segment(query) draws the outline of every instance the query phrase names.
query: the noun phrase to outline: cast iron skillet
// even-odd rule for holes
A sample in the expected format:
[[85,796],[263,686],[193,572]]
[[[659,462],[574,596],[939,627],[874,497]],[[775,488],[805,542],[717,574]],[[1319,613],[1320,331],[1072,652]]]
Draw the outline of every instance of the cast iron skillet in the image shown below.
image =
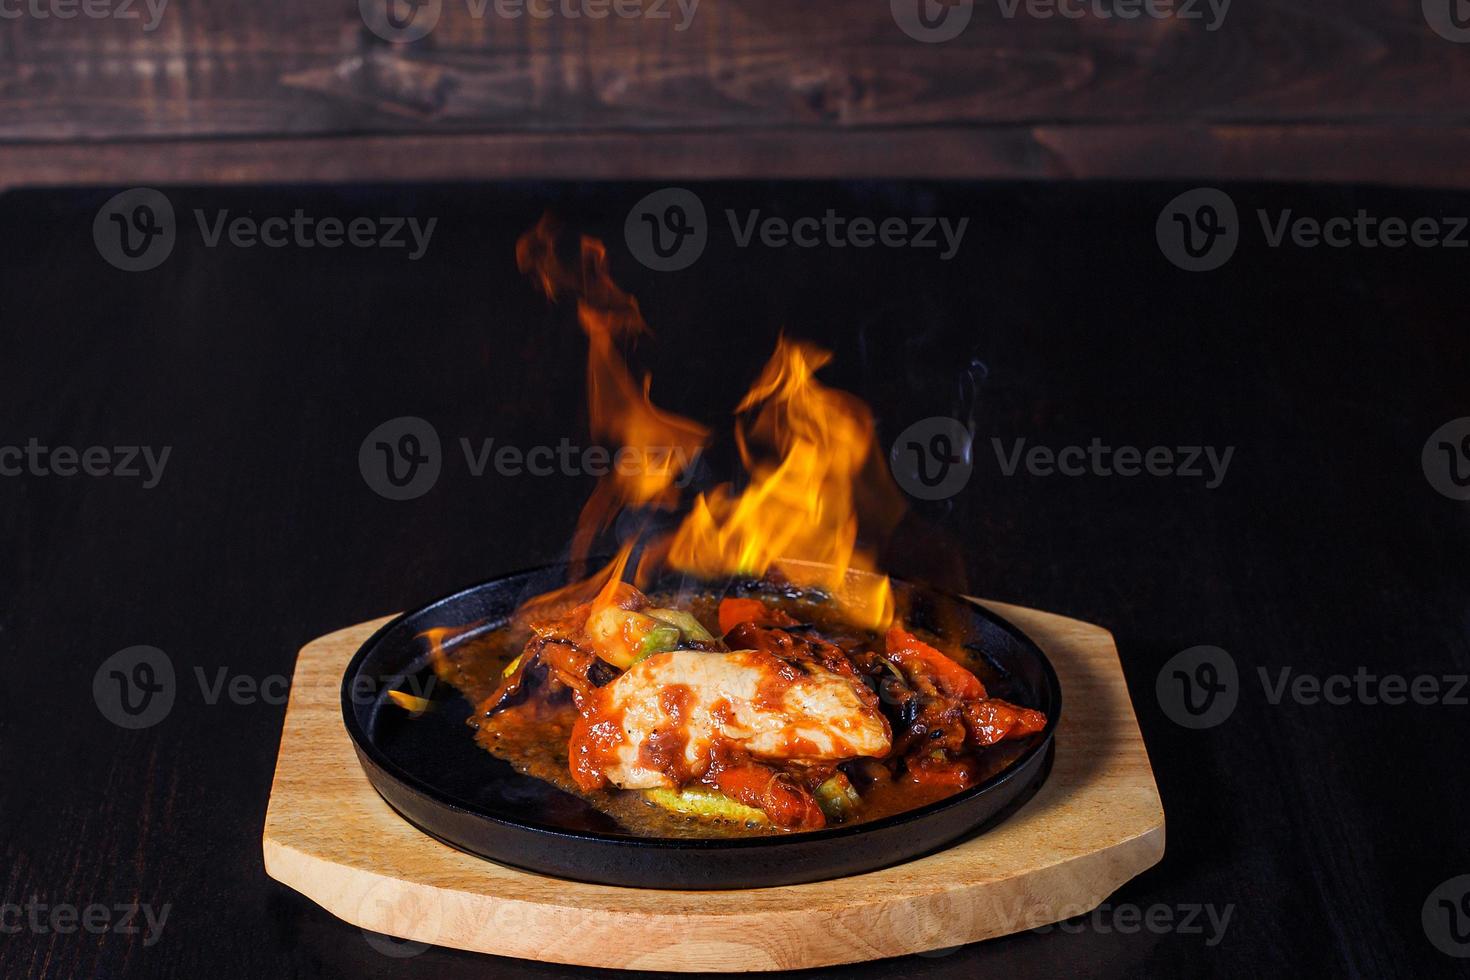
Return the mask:
[[[344,721],[365,772],[380,795],[409,822],[444,843],[494,861],[551,876],[619,886],[678,889],[732,889],[805,883],[875,870],[937,850],[1001,820],[1033,794],[1048,774],[1062,699],[1055,671],[1040,650],[1020,631],[991,612],[947,594],[895,581],[894,588],[909,623],[956,636],[989,659],[1004,678],[989,684],[992,695],[1046,712],[1048,724],[1012,766],[981,784],[924,807],[868,823],[786,835],[733,839],[640,838],[626,834],[613,820],[577,798],[517,772],[476,745],[466,721],[472,706],[445,684],[425,685],[432,673],[422,632],[435,626],[499,625],[523,599],[564,583],[564,566],[549,566],[489,580],[394,619],[369,638],[349,664],[341,686]],[[414,718],[387,699],[390,690],[432,691],[435,709]]]

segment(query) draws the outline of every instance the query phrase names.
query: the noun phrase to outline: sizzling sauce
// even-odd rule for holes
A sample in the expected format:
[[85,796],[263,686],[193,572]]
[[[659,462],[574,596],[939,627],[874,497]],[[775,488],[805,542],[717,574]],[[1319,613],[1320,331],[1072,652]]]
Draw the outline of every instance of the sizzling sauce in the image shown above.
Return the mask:
[[[770,822],[728,820],[674,813],[649,801],[641,791],[589,787],[589,780],[569,768],[568,745],[579,716],[564,691],[561,698],[530,697],[491,713],[476,709],[469,719],[477,744],[519,771],[582,799],[637,836],[701,838],[778,834],[788,832]],[[996,743],[965,760],[964,782],[921,780],[893,772],[894,764],[876,759],[859,759],[842,765],[861,794],[861,805],[847,823],[873,821],[937,801],[1006,769],[1032,744],[1034,736]],[[528,626],[512,622],[498,629],[466,636],[446,649],[435,667],[441,679],[457,688],[472,704],[483,705],[499,687],[504,674],[532,636]],[[822,638],[844,649],[881,649],[882,637],[835,622],[827,608],[812,600],[762,595],[762,602],[818,629]],[[671,731],[667,739],[655,732],[638,748],[640,761],[659,771],[678,772],[682,763],[683,740]],[[717,600],[707,596],[654,596],[650,598],[691,612],[705,624],[716,623]],[[690,696],[688,689],[675,683],[660,691],[661,708],[672,719],[681,719]],[[999,679],[990,665],[965,649],[945,650],[986,685]],[[601,739],[595,731],[582,742],[591,746],[588,765],[595,769],[607,763],[614,738]],[[779,678],[762,684],[756,698],[778,708],[782,693]],[[797,755],[805,747],[791,745]]]

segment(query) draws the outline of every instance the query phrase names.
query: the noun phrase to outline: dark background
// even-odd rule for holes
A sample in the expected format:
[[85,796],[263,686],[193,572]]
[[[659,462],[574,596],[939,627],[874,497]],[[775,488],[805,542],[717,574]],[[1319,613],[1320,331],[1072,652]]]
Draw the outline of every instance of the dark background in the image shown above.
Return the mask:
[[[0,199],[0,444],[173,446],[160,486],[113,478],[0,478],[0,651],[8,685],[0,715],[0,900],[172,904],[161,941],[144,949],[141,935],[7,935],[0,949],[3,976],[564,976],[580,971],[437,949],[400,961],[263,873],[260,838],[284,706],[204,703],[192,672],[290,676],[296,650],[311,638],[561,554],[590,480],[468,475],[458,437],[528,446],[582,436],[582,339],[567,309],[549,307],[514,269],[513,240],[547,208],[608,242],[616,277],[638,297],[657,335],[636,349],[659,404],[720,427],[783,329],[831,345],[838,357],[824,377],[872,404],[883,444],[924,416],[974,414],[977,469],[966,491],[946,503],[916,503],[889,570],[1096,622],[1114,630],[1168,818],[1165,861],[1118,891],[1113,903],[1236,906],[1225,936],[1100,932],[1022,934],[942,954],[818,972],[831,976],[1464,975],[1464,964],[1433,949],[1419,922],[1424,898],[1444,879],[1470,871],[1465,707],[1269,704],[1254,669],[1446,675],[1470,671],[1470,509],[1433,491],[1419,463],[1429,433],[1470,410],[1465,251],[1266,248],[1253,209],[1317,215],[1467,215],[1470,194],[1229,184],[1246,224],[1238,253],[1219,271],[1191,275],[1166,262],[1153,239],[1158,210],[1187,184],[695,184],[715,220],[709,249],[689,271],[652,273],[628,256],[620,229],[630,204],[658,185],[574,186],[539,184],[330,189],[165,187],[181,220],[178,246],[158,270],[127,274],[104,263],[91,241],[92,216],[117,189],[14,192]],[[196,207],[243,213],[438,217],[427,257],[411,264],[403,251],[203,248],[189,212]],[[734,248],[720,212],[728,206],[785,215],[970,216],[960,255],[942,263],[932,251]],[[1224,485],[1207,491],[1202,479],[1000,476],[989,437],[1038,443],[1237,447]],[[378,498],[357,470],[358,444],[379,422],[410,413],[432,421],[445,443],[445,472],[430,494],[409,503]],[[1244,676],[1240,706],[1224,725],[1196,733],[1171,723],[1154,697],[1156,671],[1174,653],[1200,643],[1227,648]],[[102,718],[90,694],[94,671],[111,653],[137,643],[165,649],[180,675],[179,702],[157,727],[125,732]]]

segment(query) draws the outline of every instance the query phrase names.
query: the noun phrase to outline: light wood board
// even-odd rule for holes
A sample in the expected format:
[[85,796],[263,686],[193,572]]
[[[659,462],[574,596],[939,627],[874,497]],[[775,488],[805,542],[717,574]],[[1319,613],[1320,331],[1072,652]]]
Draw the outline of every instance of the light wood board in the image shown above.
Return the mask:
[[653,891],[568,882],[494,864],[443,845],[400,818],[375,792],[361,769],[341,719],[339,688],[344,668],[357,648],[386,619],[354,626],[317,639],[300,651],[263,836],[266,872],[351,924],[404,939],[520,958],[611,968],[717,972],[795,969],[874,959],[939,949],[1029,929],[1090,911],[1126,881],[1161,860],[1165,846],[1162,807],[1111,635],[1097,626],[1026,608],[986,602],[1029,634],[1046,652],[1060,676],[1064,704],[1052,773],[1037,795],[998,827],[941,852],[885,870],[819,883],[740,891]]

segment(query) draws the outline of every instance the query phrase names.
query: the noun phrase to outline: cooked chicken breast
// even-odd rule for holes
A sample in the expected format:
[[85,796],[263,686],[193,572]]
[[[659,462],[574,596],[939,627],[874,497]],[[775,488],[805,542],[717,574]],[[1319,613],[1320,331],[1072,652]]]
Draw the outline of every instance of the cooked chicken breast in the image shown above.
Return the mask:
[[592,692],[570,739],[569,765],[579,784],[591,790],[609,782],[623,789],[679,787],[703,776],[719,754],[734,749],[761,760],[803,764],[834,763],[861,756],[881,757],[891,749],[891,733],[874,694],[857,678],[839,675],[814,662],[786,660],[760,650],[727,652],[677,651],[656,654],[637,663],[611,683]]

